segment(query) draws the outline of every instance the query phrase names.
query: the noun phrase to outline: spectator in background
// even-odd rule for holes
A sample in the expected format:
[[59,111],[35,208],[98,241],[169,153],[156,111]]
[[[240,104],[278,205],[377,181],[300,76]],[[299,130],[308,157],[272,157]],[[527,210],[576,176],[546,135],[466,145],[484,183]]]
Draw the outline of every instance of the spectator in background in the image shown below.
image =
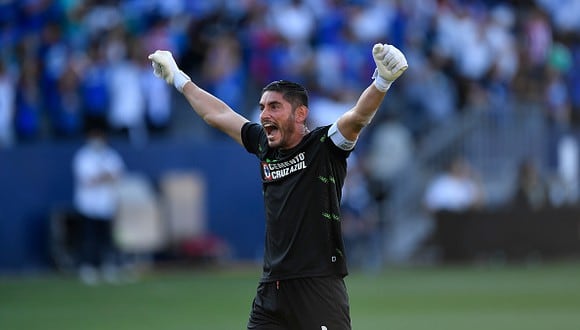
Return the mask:
[[7,69],[3,61],[0,59],[0,149],[11,146],[13,144],[14,136],[13,127],[14,111],[15,87],[10,75],[8,74]]
[[28,56],[23,59],[23,65],[17,85],[16,94],[16,111],[14,124],[17,137],[19,141],[32,141],[40,137],[42,132],[41,126],[42,118],[42,98],[40,88],[38,84],[39,76],[39,68],[37,63],[32,57]]
[[141,70],[138,64],[138,54],[141,49],[136,40],[129,39],[123,26],[118,26],[107,43],[108,59],[110,65],[109,88],[109,94],[111,98],[109,114],[109,123],[113,131],[127,135],[131,143],[135,145],[141,145],[147,140],[147,133],[145,125],[145,99],[141,82]]
[[366,165],[370,183],[371,192],[374,198],[380,206],[381,210],[380,215],[380,221],[382,225],[389,220],[384,210],[389,203],[395,183],[397,179],[412,162],[414,151],[414,144],[413,137],[410,130],[402,123],[397,112],[392,110],[382,115],[377,124],[374,128],[370,137],[368,153],[368,160]]
[[365,167],[360,159],[353,157],[348,162],[350,170],[345,180],[343,188],[343,198],[341,207],[342,219],[342,228],[345,244],[346,253],[349,257],[349,267],[373,270],[378,270],[382,266],[383,258],[383,241],[382,237],[383,233],[379,226],[380,206],[375,201],[374,197],[371,193],[371,189]]
[[373,1],[368,3],[353,2],[349,11],[349,24],[352,32],[356,39],[365,42],[370,42],[386,38],[391,29],[392,23],[395,18],[395,12],[394,3],[389,1]]
[[89,125],[97,125],[95,124],[107,125],[107,120],[109,108],[110,95],[108,88],[108,67],[105,59],[104,48],[99,38],[91,42],[88,49],[87,54],[80,78],[80,93],[83,116],[83,121]]
[[517,209],[531,210],[534,211],[547,207],[550,203],[548,183],[542,177],[536,165],[532,159],[525,159],[518,165],[517,179],[514,192],[511,203],[511,206]]
[[[171,91],[164,82],[151,76],[150,71],[150,63],[146,59],[140,58],[134,59],[140,65],[140,78],[145,104],[145,119],[148,131],[153,134],[157,134],[166,133],[169,128],[171,119]],[[140,41],[136,47],[138,53],[149,53],[161,48],[174,49],[179,48],[174,41],[179,38],[172,33],[171,24],[171,20],[164,16],[154,15],[150,20],[151,25],[149,32],[139,39]],[[178,13],[182,8],[184,4],[179,1],[169,1],[160,3],[160,14]]]
[[119,153],[108,145],[103,128],[96,125],[87,129],[87,142],[75,153],[72,165],[75,183],[74,196],[74,205],[81,218],[83,225],[81,255],[79,274],[81,280],[86,284],[93,285],[98,283],[100,273],[106,281],[114,281],[118,279],[118,255],[116,251],[112,230],[113,226],[113,220],[117,210],[117,199],[115,185],[123,173],[125,165]]
[[553,126],[557,133],[561,133],[567,131],[571,123],[571,99],[566,79],[566,74],[570,69],[572,65],[572,56],[570,51],[563,43],[555,42],[550,49],[547,63],[544,70],[545,74],[545,79],[543,82],[543,99],[546,111],[546,117]]
[[311,102],[311,109],[313,109],[309,124],[315,125],[319,125],[335,118],[349,109],[352,105],[352,95],[354,91],[350,90],[345,87],[341,92],[330,93],[313,96]]
[[78,137],[82,136],[83,124],[83,118],[82,109],[79,92],[79,81],[74,63],[68,63],[64,71],[58,80],[58,93],[55,98],[56,110],[54,114],[55,120],[53,124],[54,133],[56,137],[65,138]]
[[577,137],[572,134],[564,134],[559,140],[557,146],[557,165],[556,176],[551,184],[551,197],[552,203],[556,206],[564,206],[577,204],[580,196],[579,189],[580,176],[579,171],[580,158],[579,153],[579,147]]
[[[204,63],[202,71],[202,79],[207,83],[209,92],[221,99],[230,106],[237,109],[244,108],[244,101],[246,81],[247,74],[242,62],[241,46],[238,40],[232,34],[224,34],[216,37],[210,43]],[[164,82],[152,76],[148,70],[148,76],[163,84]],[[148,69],[151,67],[148,62]]]
[[279,35],[291,44],[301,45],[310,43],[310,39],[313,35],[316,25],[316,18],[313,10],[306,1],[300,0],[291,0],[286,3],[284,2],[278,2],[274,3],[270,6],[269,17],[272,23],[272,28],[278,31]]
[[143,96],[145,104],[145,119],[148,132],[154,134],[161,134],[166,132],[169,128],[171,120],[171,91],[164,82],[151,76],[150,71],[150,63],[143,61],[140,65],[141,70],[140,75],[141,85],[143,89]]
[[476,209],[482,206],[484,201],[484,194],[479,179],[464,157],[460,156],[456,156],[452,158],[444,172],[438,175],[428,184],[424,198],[424,203],[428,211],[435,213],[439,211],[443,211],[462,212]]
[[553,41],[554,32],[550,24],[549,19],[545,12],[533,4],[530,9],[526,11],[522,18],[520,37],[522,40],[521,45],[519,50],[521,59],[521,63],[516,78],[515,76],[514,87],[519,96],[525,100],[539,101],[542,96],[542,90],[543,82],[546,80],[544,68],[548,57],[548,52]]
[[571,47],[570,53],[572,62],[572,66],[568,74],[569,90],[570,100],[572,108],[572,118],[574,126],[577,127],[580,123],[580,42]]
[[409,103],[409,109],[403,112],[402,119],[410,128],[413,135],[419,139],[425,135],[431,128],[438,127],[448,122],[456,115],[458,103],[458,92],[455,84],[451,77],[445,74],[443,68],[445,64],[445,59],[441,57],[435,52],[430,57],[418,63],[419,68],[414,68],[410,73],[408,87],[404,92]]
[[61,94],[63,92],[68,93],[69,91],[66,85],[70,82],[71,76],[63,77],[63,75],[70,73],[70,61],[72,52],[70,47],[59,23],[57,22],[48,22],[43,28],[41,32],[41,40],[38,50],[40,54],[39,60],[40,66],[40,90],[43,109],[48,116],[53,133],[60,135],[63,134],[63,130],[66,125],[65,110],[62,108],[65,96]]

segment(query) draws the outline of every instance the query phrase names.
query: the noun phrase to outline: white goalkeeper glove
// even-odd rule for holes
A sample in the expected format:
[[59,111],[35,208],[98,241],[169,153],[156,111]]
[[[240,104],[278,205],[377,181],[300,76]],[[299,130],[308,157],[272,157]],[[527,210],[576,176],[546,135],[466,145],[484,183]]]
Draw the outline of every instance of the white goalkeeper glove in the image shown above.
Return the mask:
[[373,77],[375,86],[382,92],[386,92],[394,81],[408,68],[408,65],[405,57],[401,51],[392,45],[378,43],[374,45],[372,50],[373,58],[376,64],[376,68]]
[[163,50],[156,50],[154,53],[149,55],[148,59],[152,61],[152,65],[154,70],[154,75],[163,79],[169,84],[174,85],[175,88],[181,92],[183,92],[183,88],[186,83],[191,80],[189,76],[179,69],[175,61],[171,52]]

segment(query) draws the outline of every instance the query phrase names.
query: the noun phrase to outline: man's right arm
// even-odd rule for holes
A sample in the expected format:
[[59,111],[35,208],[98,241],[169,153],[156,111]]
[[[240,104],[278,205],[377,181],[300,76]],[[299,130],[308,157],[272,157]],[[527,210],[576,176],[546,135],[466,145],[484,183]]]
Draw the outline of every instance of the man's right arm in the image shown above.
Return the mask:
[[164,79],[167,83],[175,86],[175,88],[183,94],[195,112],[207,123],[211,126],[220,130],[230,136],[237,142],[242,145],[241,130],[242,126],[249,120],[237,113],[221,100],[199,87],[182,71],[177,66],[171,52],[159,50],[147,57],[152,61],[152,65],[156,76]]
[[193,109],[207,124],[220,130],[230,136],[237,142],[242,145],[241,130],[243,125],[249,120],[237,113],[221,100],[201,88],[189,80],[183,87],[183,94]]

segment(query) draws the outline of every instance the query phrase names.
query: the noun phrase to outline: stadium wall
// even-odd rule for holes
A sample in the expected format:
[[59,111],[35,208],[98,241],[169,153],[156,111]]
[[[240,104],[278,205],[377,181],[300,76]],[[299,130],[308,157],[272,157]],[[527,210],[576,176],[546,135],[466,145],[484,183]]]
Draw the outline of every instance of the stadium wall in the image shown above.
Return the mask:
[[580,209],[576,205],[557,208],[548,208],[536,211],[511,208],[502,210],[485,210],[465,212],[440,211],[436,216],[436,224],[434,234],[434,241],[440,249],[443,262],[488,261],[492,260],[513,261],[518,261],[566,259],[580,259]]
[[[140,173],[151,179],[154,187],[162,174],[175,170],[193,170],[205,176],[207,189],[206,203],[208,230],[228,242],[233,250],[233,258],[238,259],[252,259],[261,258],[263,241],[264,223],[261,187],[256,159],[237,144],[228,140],[210,143],[197,143],[189,141],[162,140],[153,142],[143,147],[136,147],[124,142],[112,140],[112,144],[122,155],[129,171]],[[49,221],[51,212],[57,208],[71,207],[73,198],[73,179],[71,167],[72,156],[82,142],[76,140],[56,143],[46,142],[21,146],[0,152],[0,272],[17,272],[49,269],[52,263],[49,248]]]

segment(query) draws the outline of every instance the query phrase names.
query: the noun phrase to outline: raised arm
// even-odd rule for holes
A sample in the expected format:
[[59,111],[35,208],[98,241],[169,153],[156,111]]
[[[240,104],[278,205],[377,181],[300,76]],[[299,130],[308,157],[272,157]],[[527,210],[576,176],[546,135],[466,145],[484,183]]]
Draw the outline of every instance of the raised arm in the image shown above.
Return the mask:
[[374,82],[363,91],[354,107],[342,115],[337,122],[338,130],[347,140],[356,141],[362,129],[370,123],[379,107],[392,83],[407,69],[408,65],[405,57],[398,49],[391,45],[383,44],[375,44],[373,48],[372,53],[376,65],[376,69],[373,76]]
[[167,83],[175,86],[175,88],[183,94],[193,109],[207,124],[220,130],[228,135],[240,144],[242,144],[241,133],[241,128],[248,120],[236,112],[221,100],[199,87],[182,71],[178,67],[170,51],[158,50],[148,57],[152,62],[153,69],[156,76],[164,79]]

